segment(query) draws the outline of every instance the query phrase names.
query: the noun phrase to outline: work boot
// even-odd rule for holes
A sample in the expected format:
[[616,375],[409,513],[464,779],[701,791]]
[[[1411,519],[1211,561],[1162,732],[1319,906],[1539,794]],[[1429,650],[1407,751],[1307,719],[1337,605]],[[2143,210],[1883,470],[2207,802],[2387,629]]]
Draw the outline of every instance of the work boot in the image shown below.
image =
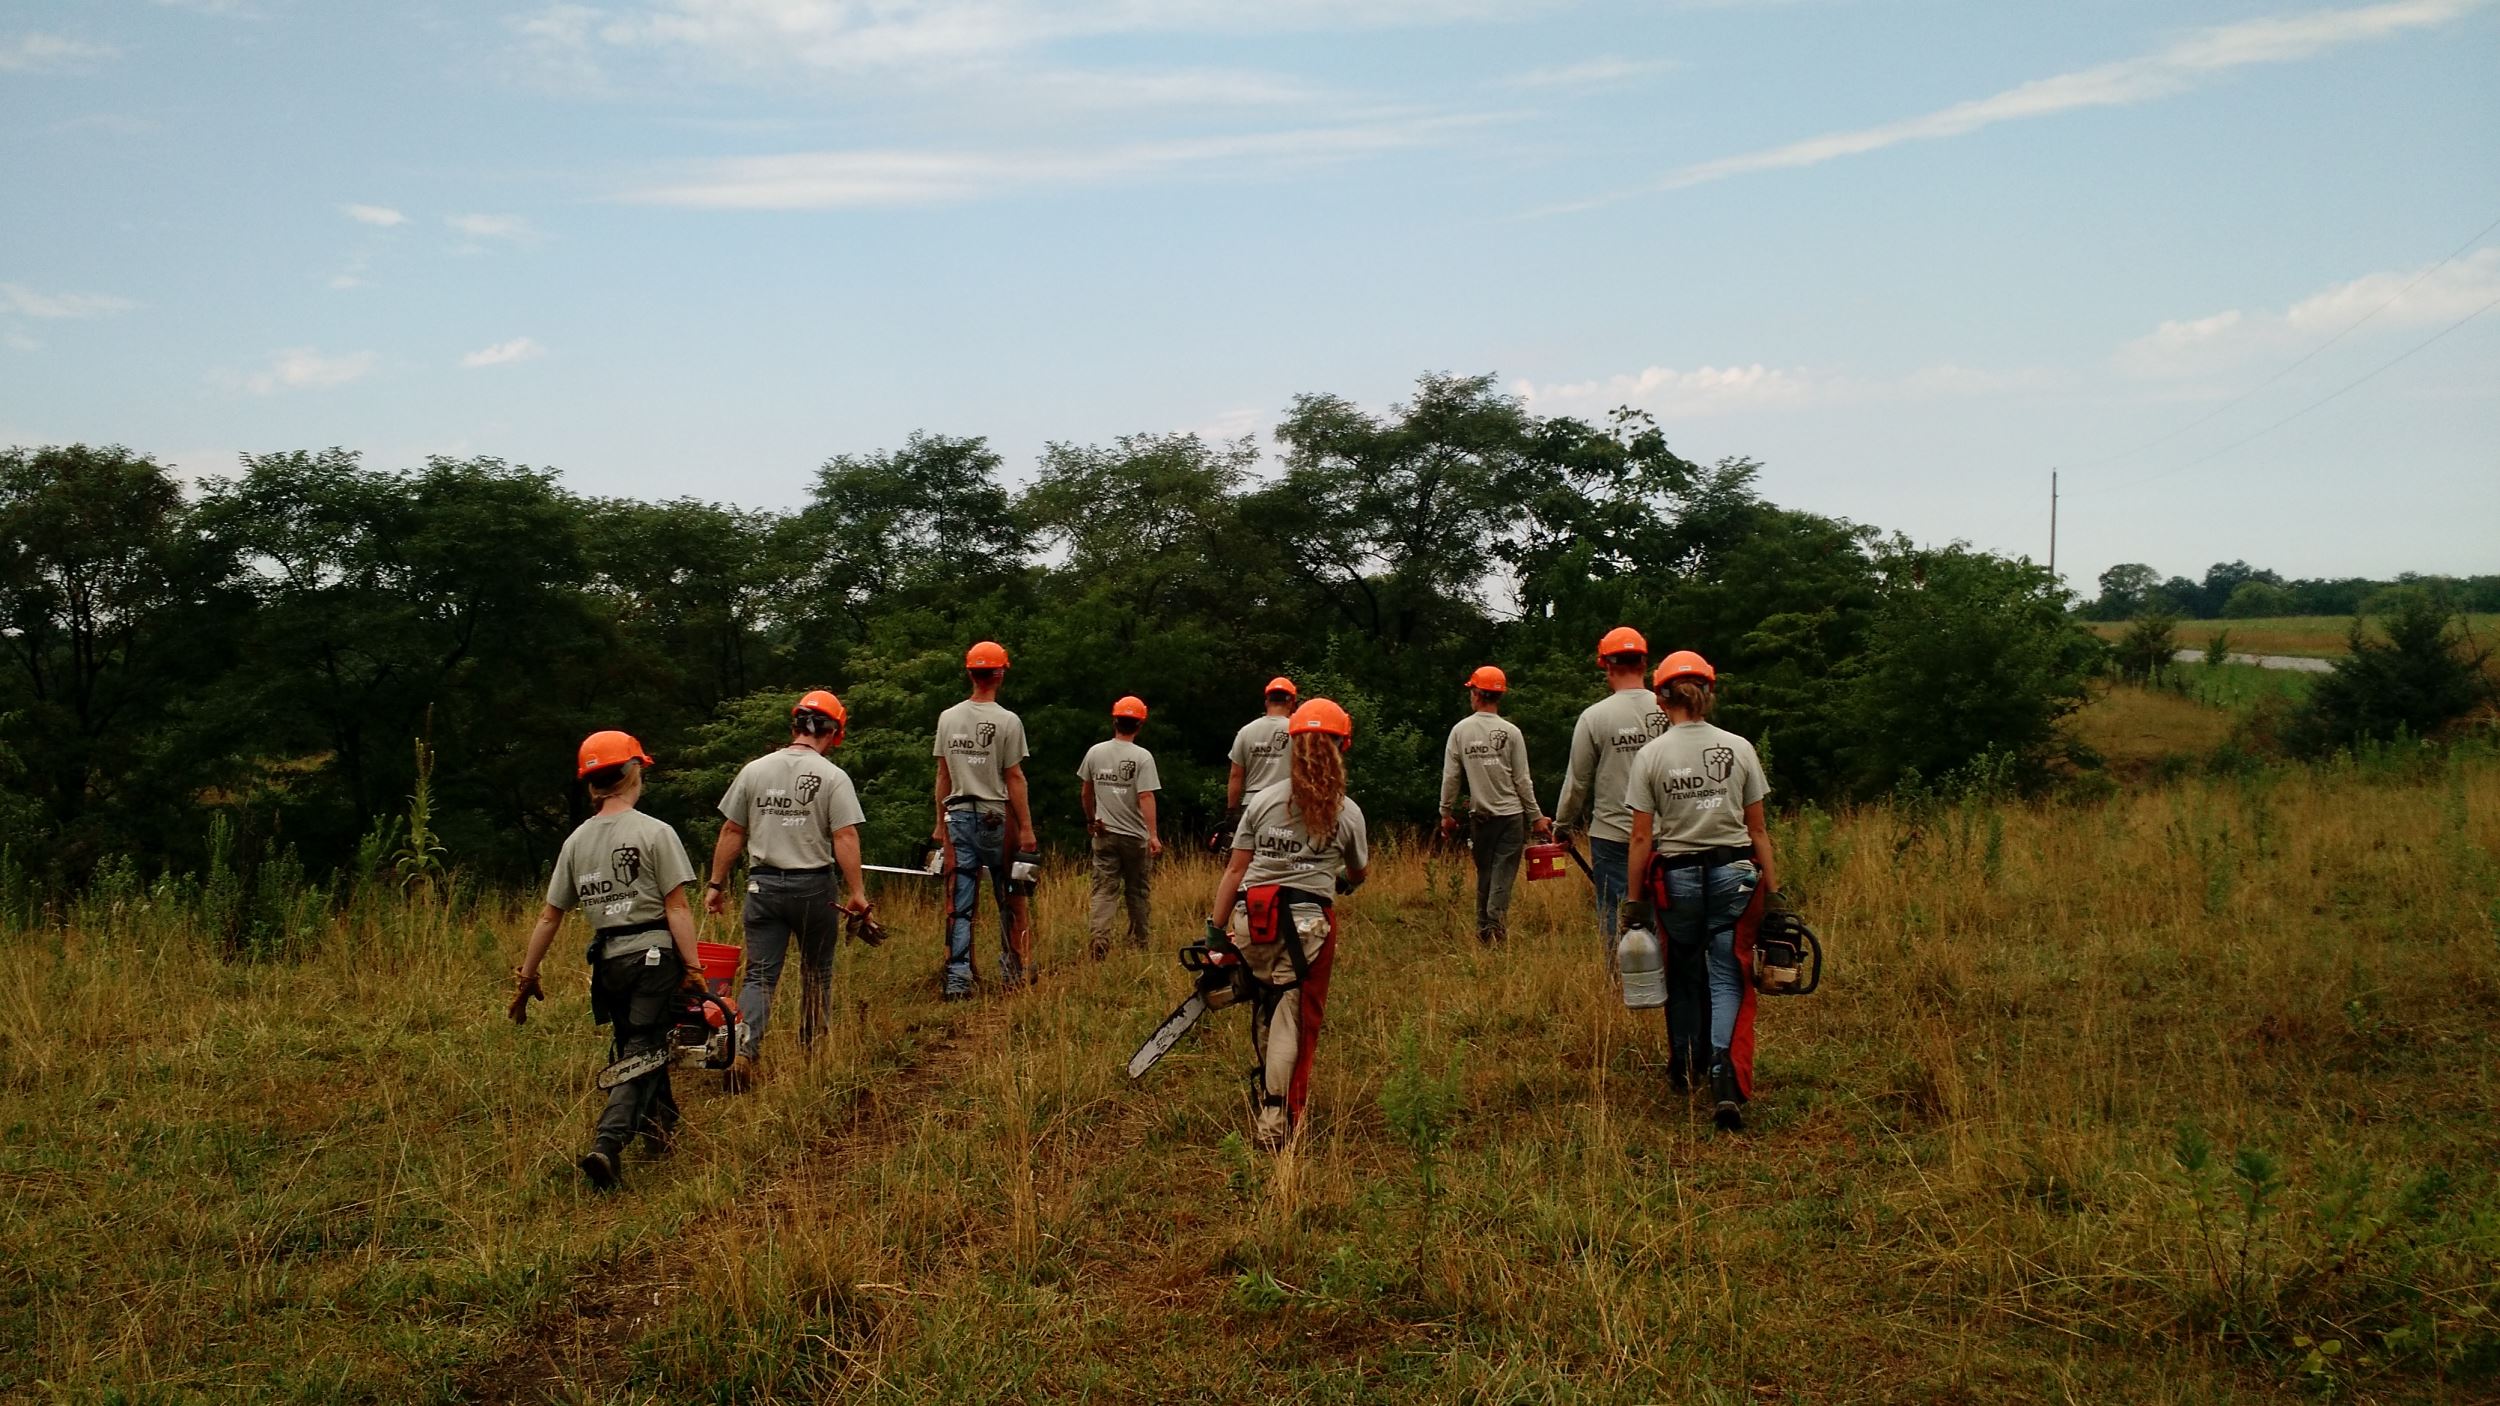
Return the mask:
[[1089,949],[1092,960],[1099,962],[1105,960],[1109,954],[1110,946],[1107,939],[1098,937],[1093,940]]
[[742,1052],[736,1056],[726,1074],[724,1083],[725,1091],[734,1094],[743,1094],[751,1091],[758,1077],[757,1061],[754,1056]]
[[594,1189],[607,1193],[621,1188],[621,1176],[618,1164],[617,1151],[602,1144],[580,1158],[577,1164]]
[[1693,1086],[1689,1066],[1681,1050],[1671,1054],[1668,1072],[1668,1081],[1671,1091],[1678,1094],[1689,1094]]
[[1714,1122],[1719,1129],[1730,1132],[1742,1130],[1743,1124],[1740,1108],[1742,1099],[1734,1072],[1725,1050],[1717,1050],[1714,1055],[1710,1078],[1715,1101]]

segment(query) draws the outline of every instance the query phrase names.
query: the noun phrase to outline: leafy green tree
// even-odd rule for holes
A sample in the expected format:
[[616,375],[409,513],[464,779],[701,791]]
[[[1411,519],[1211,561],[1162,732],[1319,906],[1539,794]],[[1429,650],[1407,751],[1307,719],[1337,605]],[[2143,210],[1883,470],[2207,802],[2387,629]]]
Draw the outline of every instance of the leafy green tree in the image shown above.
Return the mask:
[[2122,563],[2111,567],[2098,576],[2099,594],[2089,614],[2092,619],[2111,621],[2130,619],[2146,607],[2152,592],[2159,588],[2161,579],[2155,569],[2143,563]]
[[2095,636],[2068,618],[2066,594],[2044,568],[1955,545],[1926,550],[1897,537],[1879,552],[1880,596],[1861,657],[1853,663],[1847,699],[1858,737],[1848,751],[1860,791],[1886,790],[1913,773],[1931,780],[1964,771],[1988,757],[2012,768],[2015,780],[2040,780],[2060,748],[2059,722],[2081,704],[2104,650]]
[[2359,616],[2352,623],[2346,656],[2314,684],[2286,734],[2286,743],[2299,755],[2320,756],[2363,743],[2405,736],[2427,739],[2492,696],[2485,672],[2489,652],[2474,647],[2453,612],[2428,591],[2400,589],[2388,600],[2381,621],[2385,642],[2372,638]]
[[917,610],[943,622],[977,612],[968,605],[1009,591],[1023,576],[1031,544],[1000,478],[1002,461],[983,439],[914,434],[900,450],[833,457],[819,471],[809,504],[780,525],[778,547],[792,608],[791,620],[802,665],[838,664],[847,646],[866,642],[884,617]]
[[2178,650],[2176,639],[2177,618],[2166,612],[2157,610],[2138,615],[2112,652],[2111,659],[2121,677],[2139,682],[2152,680],[2167,672],[2175,661]]
[[2277,617],[2290,613],[2290,594],[2284,587],[2267,581],[2251,579],[2243,581],[2234,587],[2220,612],[2225,618],[2240,619]]

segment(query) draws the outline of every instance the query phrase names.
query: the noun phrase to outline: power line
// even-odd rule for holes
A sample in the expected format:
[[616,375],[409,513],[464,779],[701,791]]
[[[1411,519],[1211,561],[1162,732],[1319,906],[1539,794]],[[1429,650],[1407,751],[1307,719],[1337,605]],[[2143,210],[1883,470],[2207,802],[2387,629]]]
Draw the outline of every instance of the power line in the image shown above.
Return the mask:
[[2401,363],[2494,308],[2500,306],[2500,296],[2488,302],[2386,362],[2325,396],[2311,402],[2254,432],[2184,464],[2143,477],[2117,487],[2124,489],[2171,476],[2199,466],[2249,443],[2320,408]]
[[2321,342],[2298,359],[2282,367],[2262,381],[2204,415],[2151,440],[2078,466],[2089,469],[2127,458],[2167,443],[2208,423],[2240,405],[2305,364],[2378,315],[2500,227],[2500,219],[2496,219],[2437,262],[2422,271],[2397,292]]

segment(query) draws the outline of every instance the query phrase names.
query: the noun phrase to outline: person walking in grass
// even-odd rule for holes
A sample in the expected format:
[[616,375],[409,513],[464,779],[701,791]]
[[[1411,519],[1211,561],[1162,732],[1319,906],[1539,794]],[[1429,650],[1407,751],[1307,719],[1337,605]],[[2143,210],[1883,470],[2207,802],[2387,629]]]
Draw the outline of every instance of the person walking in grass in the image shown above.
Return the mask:
[[[774,995],[790,946],[797,943],[802,977],[799,1035],[802,1048],[812,1044],[827,1022],[841,912],[865,915],[870,909],[862,877],[858,828],[865,818],[852,779],[826,755],[846,734],[847,710],[831,691],[813,690],[791,709],[789,744],[744,766],[718,804],[724,822],[713,854],[704,904],[715,917],[726,913],[728,878],[742,850],[750,861],[742,917],[745,940],[745,982],[738,999],[737,1052],[725,1083],[732,1093],[750,1088],[770,1020]],[[843,886],[834,880],[838,862]]]
[[1624,795],[1635,758],[1648,742],[1668,729],[1668,720],[1647,683],[1647,643],[1639,632],[1627,626],[1609,631],[1600,641],[1597,656],[1610,688],[1608,696],[1582,712],[1575,726],[1568,765],[1554,817],[1559,829],[1583,829],[1588,836],[1599,931],[1608,970],[1613,968],[1619,913],[1627,892],[1625,885],[1632,820]]
[[1092,839],[1091,954],[1097,961],[1108,955],[1115,921],[1122,907],[1126,908],[1131,945],[1142,952],[1149,944],[1153,864],[1162,853],[1157,820],[1157,793],[1161,786],[1153,754],[1137,742],[1149,712],[1142,699],[1125,695],[1112,708],[1114,736],[1089,748],[1078,769],[1082,805]]
[[1288,779],[1289,718],[1298,700],[1298,689],[1291,679],[1280,675],[1270,680],[1264,691],[1265,713],[1239,728],[1229,752],[1226,822],[1217,849],[1226,848],[1239,822],[1247,796]]
[[594,1188],[611,1191],[621,1185],[622,1147],[639,1133],[649,1154],[666,1153],[680,1121],[667,1069],[667,1039],[685,992],[704,989],[687,889],[696,874],[674,828],[636,810],[649,757],[634,738],[620,730],[593,733],[577,750],[577,771],[597,809],[564,843],[526,947],[508,1014],[515,1023],[526,1023],[528,1002],[542,998],[540,966],[566,914],[578,907],[590,923],[591,1007],[595,1022],[613,1030],[608,1095],[596,1126],[592,1149],[576,1163]]
[[1280,1147],[1302,1124],[1339,930],[1333,899],[1361,885],[1369,868],[1368,832],[1361,808],[1345,792],[1345,754],[1352,748],[1352,718],[1330,699],[1315,698],[1300,705],[1289,719],[1289,780],[1253,793],[1234,835],[1230,860],[1219,878],[1209,916],[1210,940],[1237,945],[1253,985],[1253,1127],[1261,1146]]
[[1662,661],[1654,680],[1657,698],[1671,725],[1636,756],[1625,797],[1633,815],[1626,870],[1632,892],[1652,904],[1666,940],[1670,1082],[1680,1092],[1706,1068],[1719,1128],[1732,1131],[1742,1127],[1741,1106],[1750,1097],[1753,1045],[1752,937],[1764,903],[1776,888],[1772,846],[1763,814],[1768,783],[1752,743],[1707,721],[1715,705],[1715,670],[1699,653],[1679,650]]
[[1002,988],[1015,990],[1029,975],[1030,920],[1027,898],[1010,890],[1012,856],[1038,850],[1023,765],[1029,754],[1022,719],[996,701],[1010,659],[1003,645],[981,640],[964,658],[970,696],[941,713],[934,736],[936,822],[931,839],[941,847],[951,902],[941,986],[945,1000],[969,998],[974,980],[972,928],[982,874],[989,875],[1000,922]]
[[1453,811],[1463,780],[1469,800],[1468,830],[1477,876],[1476,920],[1478,941],[1491,945],[1507,938],[1506,920],[1528,833],[1550,839],[1553,825],[1542,815],[1534,793],[1524,738],[1517,727],[1499,715],[1508,685],[1501,669],[1488,665],[1474,670],[1467,683],[1473,711],[1452,728],[1447,742],[1439,805],[1443,837],[1456,837],[1462,825]]

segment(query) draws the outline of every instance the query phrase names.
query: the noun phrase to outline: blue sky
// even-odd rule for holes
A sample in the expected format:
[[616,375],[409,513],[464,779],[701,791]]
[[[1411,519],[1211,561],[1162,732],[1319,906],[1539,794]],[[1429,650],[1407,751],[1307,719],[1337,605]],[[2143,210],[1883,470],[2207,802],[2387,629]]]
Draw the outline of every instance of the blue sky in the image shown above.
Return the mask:
[[2294,574],[2500,571],[2500,307],[2500,201],[2500,2],[2457,0],[2334,5],[1906,0],[1611,4],[1477,0],[605,0],[601,3],[0,0],[0,442],[120,441],[203,474],[250,450],[346,445],[389,467],[445,451],[557,466],[581,491],[791,505],[824,457],[896,444],[914,428],[990,435],[1021,475],[1043,443],[1167,429],[1254,433],[1305,390],[1390,405],[1421,371],[1493,372],[1545,413],[1647,407],[1688,457],[1756,456],[1774,499],[1935,539],[2041,554],[2050,467],[2065,471],[2060,566],[2078,587],[2118,559],[2189,574],[2238,556]]

